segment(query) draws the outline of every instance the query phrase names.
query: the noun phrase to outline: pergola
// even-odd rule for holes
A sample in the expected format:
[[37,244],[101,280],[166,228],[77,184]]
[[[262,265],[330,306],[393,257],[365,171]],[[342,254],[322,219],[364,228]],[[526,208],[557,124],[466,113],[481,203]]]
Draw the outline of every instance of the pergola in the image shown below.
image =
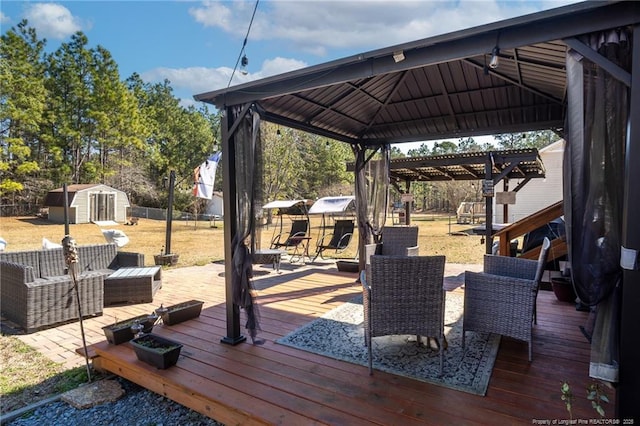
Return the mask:
[[[486,252],[491,253],[492,242],[493,196],[493,189],[501,180],[508,189],[509,179],[518,179],[519,183],[512,191],[517,192],[532,179],[545,177],[545,169],[537,149],[519,149],[515,150],[459,153],[419,157],[398,158],[389,160],[389,181],[402,194],[401,182],[405,184],[404,192],[409,193],[411,182],[432,182],[478,180],[488,183],[483,189],[486,207],[485,229]],[[410,203],[405,203],[405,213],[406,223],[410,224]],[[350,163],[346,165],[348,171],[356,171],[355,163]]]
[[[640,398],[640,346],[636,344],[636,328],[640,321],[640,273],[638,266],[638,251],[640,247],[640,223],[634,217],[640,207],[640,122],[640,43],[631,43],[630,69],[623,69],[591,47],[587,37],[600,32],[622,29],[632,37],[640,33],[640,3],[633,1],[586,2],[368,52],[237,86],[196,95],[196,100],[213,104],[226,113],[223,125],[223,150],[227,308],[227,343],[235,344],[245,340],[240,331],[239,307],[233,300],[233,242],[244,236],[236,218],[246,215],[241,206],[246,194],[241,191],[242,164],[259,134],[256,117],[275,123],[349,143],[359,152],[386,144],[547,129],[555,130],[571,143],[566,133],[583,120],[582,80],[571,77],[569,63],[577,57],[585,58],[624,85],[630,94],[624,164],[618,164],[624,175],[624,188],[621,241],[623,273],[620,340],[620,365],[617,416],[633,418]],[[364,163],[366,156],[356,155],[356,169]],[[491,67],[493,56],[497,57],[499,66]],[[253,116],[252,126],[242,125]]]

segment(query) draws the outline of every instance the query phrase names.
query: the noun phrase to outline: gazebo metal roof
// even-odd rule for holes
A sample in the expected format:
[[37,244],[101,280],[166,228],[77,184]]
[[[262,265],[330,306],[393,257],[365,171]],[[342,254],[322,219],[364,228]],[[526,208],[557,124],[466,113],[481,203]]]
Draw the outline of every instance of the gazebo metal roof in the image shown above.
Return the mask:
[[[370,144],[407,142],[546,129],[561,131],[564,125],[566,106],[565,56],[570,47],[586,55],[590,49],[575,37],[580,35],[627,25],[639,16],[636,2],[585,2],[534,14],[372,51],[240,85],[196,95],[194,99],[213,104],[222,109],[227,106],[258,102],[265,120],[350,143]],[[499,50],[499,66],[494,69],[488,67],[492,52],[496,46]],[[401,51],[406,59],[396,62],[393,55]]]

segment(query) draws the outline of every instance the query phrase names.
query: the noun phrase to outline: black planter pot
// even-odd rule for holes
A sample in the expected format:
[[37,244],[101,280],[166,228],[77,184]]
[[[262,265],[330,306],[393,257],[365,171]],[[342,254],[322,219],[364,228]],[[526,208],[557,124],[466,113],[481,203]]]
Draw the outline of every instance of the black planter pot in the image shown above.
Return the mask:
[[149,333],[152,331],[156,318],[148,315],[143,315],[115,323],[102,328],[108,343],[116,345],[129,341],[134,338],[134,332],[130,329],[137,319],[144,327],[142,331],[145,333]]
[[133,347],[138,359],[159,369],[166,369],[176,364],[177,362],[183,345],[177,342],[152,334],[148,334],[135,338],[130,342]]
[[562,302],[575,303],[577,295],[576,294],[571,281],[569,278],[552,278],[551,283],[552,289],[557,299]]
[[166,312],[162,313],[161,316],[163,323],[170,326],[198,317],[200,315],[204,301],[191,300],[189,301],[166,307]]
[[354,261],[338,260],[340,261],[336,261],[336,264],[338,271],[345,272],[358,273],[359,271],[359,262],[355,261]]

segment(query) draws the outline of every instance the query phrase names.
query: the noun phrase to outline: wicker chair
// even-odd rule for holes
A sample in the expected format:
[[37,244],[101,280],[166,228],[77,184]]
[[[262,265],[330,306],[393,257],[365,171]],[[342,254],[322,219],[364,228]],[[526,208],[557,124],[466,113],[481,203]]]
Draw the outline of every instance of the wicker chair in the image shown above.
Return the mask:
[[[389,256],[375,255],[371,257],[370,279],[363,270],[361,277],[363,288],[363,295],[365,338],[368,350],[369,374],[373,374],[372,359],[372,338],[377,336],[396,335],[417,335],[417,344],[421,344],[421,336],[437,337],[439,342],[444,342],[444,315],[445,293],[443,285],[445,256]],[[444,344],[439,346],[440,364],[440,372],[442,375]]]
[[544,239],[538,261],[505,256],[485,255],[484,260],[484,272],[477,272],[465,271],[465,288],[462,344],[464,348],[466,331],[472,331],[494,333],[524,341],[528,343],[529,361],[532,361],[532,331],[533,325],[536,321],[536,300],[550,245],[549,238]]
[[365,254],[366,264],[369,264],[371,256],[376,255],[392,255],[417,256],[419,252],[418,239],[418,226],[394,226],[392,227],[383,227],[381,233],[383,242],[379,243],[369,244],[365,245]]

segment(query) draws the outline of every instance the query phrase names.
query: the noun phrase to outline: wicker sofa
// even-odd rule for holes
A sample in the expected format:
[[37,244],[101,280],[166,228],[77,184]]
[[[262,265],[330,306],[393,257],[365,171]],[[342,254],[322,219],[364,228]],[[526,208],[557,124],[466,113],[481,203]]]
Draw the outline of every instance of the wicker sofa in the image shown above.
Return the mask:
[[[62,248],[55,249],[8,252],[0,252],[0,286],[1,308],[3,316],[22,327],[28,333],[62,323],[78,319],[78,308],[72,278],[67,273]],[[78,287],[80,291],[81,308],[83,316],[96,316],[102,314],[104,303],[104,279],[120,267],[144,265],[144,255],[136,253],[117,252],[115,244],[99,244],[78,247],[79,271]]]

